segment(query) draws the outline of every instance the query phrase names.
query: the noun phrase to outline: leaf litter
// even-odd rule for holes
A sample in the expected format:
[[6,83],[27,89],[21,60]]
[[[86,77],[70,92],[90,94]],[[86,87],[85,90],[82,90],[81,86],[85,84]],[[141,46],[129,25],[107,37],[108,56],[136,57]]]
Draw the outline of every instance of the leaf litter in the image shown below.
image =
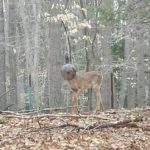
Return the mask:
[[0,150],[63,150],[75,149],[80,150],[141,150],[148,150],[150,146],[150,107],[144,108],[138,108],[130,110],[124,109],[115,109],[102,112],[96,114],[92,113],[83,113],[76,115],[63,113],[51,114],[26,114],[6,112],[1,112],[0,117],[0,135]]

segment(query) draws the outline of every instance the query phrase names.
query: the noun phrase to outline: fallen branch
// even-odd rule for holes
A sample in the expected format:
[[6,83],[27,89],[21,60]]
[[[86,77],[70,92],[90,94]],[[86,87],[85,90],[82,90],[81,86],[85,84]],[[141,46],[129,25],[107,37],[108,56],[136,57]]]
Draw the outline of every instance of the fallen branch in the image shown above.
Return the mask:
[[124,126],[129,124],[130,123],[143,121],[143,117],[141,116],[140,116],[134,119],[127,119],[125,120],[112,123],[107,123],[100,125],[96,126],[98,125],[92,126],[90,126],[89,129],[96,129],[107,128],[111,127],[115,128],[116,126],[116,128],[120,126],[120,128],[123,124]]
[[[137,122],[143,121],[143,117],[141,116],[139,117],[138,117],[134,119],[127,119],[122,121],[114,122],[107,123],[99,125],[98,124],[90,125],[86,127],[85,126],[81,126],[74,124],[66,123],[58,126],[54,126],[39,128],[42,130],[47,130],[56,129],[60,129],[68,127],[71,127],[79,131],[81,130],[85,130],[100,129],[107,128],[114,127],[112,128],[127,127],[137,127],[135,128],[139,127],[135,124],[132,123]],[[34,130],[30,131],[32,132],[35,132],[40,130],[38,129]],[[131,122],[131,126],[130,124]]]
[[23,115],[27,115],[34,114],[35,115],[39,113],[43,113],[47,111],[50,112],[54,112],[52,111],[56,112],[54,111],[66,110],[66,107],[63,108],[61,107],[57,108],[46,108],[38,110],[36,109],[31,110],[33,111],[27,110],[17,112]]
[[38,119],[47,117],[50,118],[93,118],[98,119],[109,120],[109,118],[103,117],[96,115],[79,115],[65,114],[56,114],[58,115],[53,114],[49,114],[35,115],[33,116],[29,115],[15,114],[17,115],[12,114],[14,115],[6,115],[7,118],[14,118],[27,119],[40,118]]
[[1,114],[4,115],[17,115],[19,114],[13,111],[0,111]]

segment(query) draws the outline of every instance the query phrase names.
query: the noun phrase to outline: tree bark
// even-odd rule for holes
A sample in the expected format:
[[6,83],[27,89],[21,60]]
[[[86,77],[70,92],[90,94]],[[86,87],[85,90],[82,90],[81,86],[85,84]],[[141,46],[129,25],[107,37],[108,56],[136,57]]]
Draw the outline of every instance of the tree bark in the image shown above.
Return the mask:
[[33,10],[33,14],[35,19],[35,31],[33,39],[34,37],[34,58],[33,63],[34,61],[33,70],[33,74],[32,72],[33,76],[34,94],[35,107],[38,108],[42,106],[42,101],[40,100],[39,87],[39,81],[38,76],[39,78],[39,71],[38,73],[39,67],[39,59],[40,55],[38,54],[40,54],[39,49],[40,51],[40,34],[41,32],[40,28],[41,8],[40,0],[36,1],[34,1],[36,0],[32,1]]
[[143,40],[144,39],[143,34],[138,34],[137,37],[136,45],[137,55],[137,106],[141,107],[142,106],[143,106],[145,102],[146,105],[146,95],[145,95],[146,93],[145,88],[146,90],[145,78],[145,74],[144,59],[144,51],[146,48],[146,47]]
[[[103,57],[102,63],[103,69],[104,67],[103,72],[102,89],[101,88],[103,101],[104,102],[104,106],[106,109],[111,108],[111,73],[112,71],[111,66],[112,62],[111,51],[111,35],[112,29],[110,23],[109,23],[104,27],[102,27],[101,32],[101,37],[102,35],[101,42],[102,57],[101,55],[102,59]],[[105,9],[111,10],[112,8],[112,2],[108,0],[109,1],[103,1],[101,5],[104,6]]]
[[[48,68],[48,75],[49,93],[49,101],[50,107],[56,107],[62,106],[65,104],[62,93],[61,92],[61,88],[62,84],[61,80],[62,80],[60,72],[60,69],[62,65],[63,60],[62,56],[62,52],[63,44],[62,35],[61,22],[53,22],[53,21],[49,23],[49,48],[50,48],[48,52],[49,65]],[[55,8],[49,13],[52,15],[57,15],[58,12],[59,14],[59,10],[56,8]],[[59,0],[52,0],[51,3],[54,4],[59,2]]]
[[16,0],[12,0],[11,3],[9,0],[9,34],[8,32],[9,36],[9,63],[10,71],[9,69],[10,81],[10,89],[13,88],[14,88],[14,90],[10,92],[11,101],[14,105],[10,108],[13,110],[17,110],[18,105],[17,90],[17,70],[16,53],[16,46],[15,48],[16,44],[16,7],[17,5]]
[[0,97],[0,110],[4,110],[6,106],[6,94],[3,95],[2,94],[5,93],[6,93],[6,74],[5,59],[5,37],[4,24],[5,26],[4,19],[4,9],[3,9],[4,7],[3,2],[5,1],[1,0],[0,1],[0,95],[1,95],[3,96]]

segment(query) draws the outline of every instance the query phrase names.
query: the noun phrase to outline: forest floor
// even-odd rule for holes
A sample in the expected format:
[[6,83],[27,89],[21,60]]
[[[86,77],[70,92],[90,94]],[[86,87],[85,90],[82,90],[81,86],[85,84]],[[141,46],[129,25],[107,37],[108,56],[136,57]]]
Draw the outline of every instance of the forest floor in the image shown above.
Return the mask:
[[130,110],[122,109],[114,110],[110,110],[96,114],[91,113],[87,114],[87,113],[76,115],[62,113],[52,114],[25,114],[10,112],[1,112],[0,117],[0,150],[70,150],[68,149],[83,150],[150,150],[150,106],[145,108],[138,108]]

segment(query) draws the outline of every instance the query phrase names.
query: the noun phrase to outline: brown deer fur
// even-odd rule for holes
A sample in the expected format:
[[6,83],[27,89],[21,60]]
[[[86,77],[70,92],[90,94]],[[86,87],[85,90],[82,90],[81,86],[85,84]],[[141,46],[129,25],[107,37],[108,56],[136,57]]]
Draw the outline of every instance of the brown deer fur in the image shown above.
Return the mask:
[[61,73],[65,80],[68,80],[70,86],[73,92],[72,97],[72,101],[73,107],[72,111],[73,113],[77,112],[78,97],[79,97],[80,92],[85,90],[91,88],[94,90],[97,100],[97,109],[103,111],[104,109],[104,108],[100,92],[101,85],[102,79],[102,75],[99,73],[101,72],[93,71],[86,72],[81,75],[76,74],[76,71],[74,66],[70,64],[67,64],[63,66],[61,70]]

